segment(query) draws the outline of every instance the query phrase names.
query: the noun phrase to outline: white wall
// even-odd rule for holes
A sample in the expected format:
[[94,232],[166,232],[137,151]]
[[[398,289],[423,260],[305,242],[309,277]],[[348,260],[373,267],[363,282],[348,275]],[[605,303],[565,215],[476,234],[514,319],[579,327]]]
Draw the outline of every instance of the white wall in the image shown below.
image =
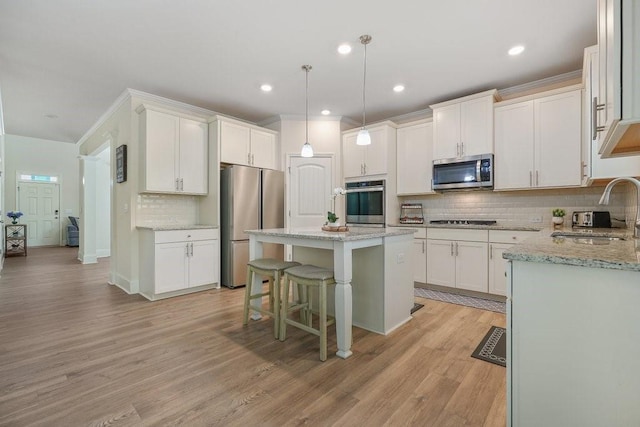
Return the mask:
[[[551,226],[552,210],[556,208],[562,208],[566,210],[565,225],[571,227],[571,215],[572,211],[591,210],[610,211],[612,218],[625,219],[625,190],[621,184],[619,188],[613,188],[610,205],[604,206],[597,204],[605,187],[597,187],[565,189],[510,191],[509,192],[489,191],[448,192],[425,196],[401,197],[401,202],[422,203],[425,221],[441,219],[467,219],[496,220],[502,224],[541,226]],[[399,223],[399,212],[395,218],[391,217],[387,220],[392,223]],[[534,217],[541,217],[542,223],[531,222]]]
[[66,244],[66,227],[68,223],[67,216],[79,216],[79,174],[78,147],[74,144],[56,141],[12,135],[5,135],[5,150],[4,175],[5,179],[4,212],[15,209],[17,205],[16,198],[16,172],[36,174],[53,175],[60,176],[60,197],[61,227],[63,234],[62,244]]
[[96,255],[99,257],[105,257],[110,255],[111,211],[111,160],[111,149],[108,147],[98,154],[99,161],[96,165]]
[[[309,141],[314,151],[314,154],[334,154],[333,187],[344,186],[342,179],[341,136],[340,118],[324,117],[310,118],[309,125]],[[305,117],[282,117],[280,122],[271,128],[280,132],[280,164],[286,167],[286,161],[287,155],[292,154],[299,155],[306,136],[305,123]],[[336,199],[336,211],[340,212],[344,210],[343,203],[343,197]]]

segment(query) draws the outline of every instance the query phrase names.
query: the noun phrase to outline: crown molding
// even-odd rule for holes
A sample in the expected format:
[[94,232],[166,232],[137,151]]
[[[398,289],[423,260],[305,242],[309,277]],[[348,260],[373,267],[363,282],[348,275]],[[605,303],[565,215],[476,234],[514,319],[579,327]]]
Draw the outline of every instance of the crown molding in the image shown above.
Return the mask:
[[131,99],[130,89],[125,89],[112,104],[85,133],[76,143],[78,147],[82,145],[92,135],[116,112],[119,108]]
[[214,115],[222,115],[217,112],[170,99],[129,88],[124,90],[112,104],[77,142],[76,145],[81,146],[91,136],[120,108],[127,102],[135,98],[144,102],[149,102],[155,104],[160,104],[166,107],[183,111],[203,118],[207,118]]
[[546,88],[550,86],[559,84],[576,79],[582,79],[582,70],[577,70],[538,80],[520,85],[498,90],[498,94],[500,98],[507,98],[515,96],[519,93],[533,91]]
[[388,119],[398,124],[401,124],[423,119],[428,119],[433,117],[433,112],[431,108],[424,108],[426,109],[419,110],[412,112],[392,117]]

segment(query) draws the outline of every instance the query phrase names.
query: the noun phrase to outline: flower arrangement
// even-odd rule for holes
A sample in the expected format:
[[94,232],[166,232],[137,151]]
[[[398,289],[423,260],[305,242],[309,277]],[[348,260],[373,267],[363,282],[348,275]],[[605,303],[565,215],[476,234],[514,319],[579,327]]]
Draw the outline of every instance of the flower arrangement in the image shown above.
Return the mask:
[[327,213],[327,217],[328,223],[336,223],[339,218],[335,213],[335,200],[337,196],[346,194],[346,190],[341,187],[336,187],[333,191],[330,197],[331,197],[332,203],[332,210],[334,211],[328,211]]
[[552,215],[555,217],[564,217],[566,213],[564,209],[558,208],[554,209],[553,208]]
[[12,224],[17,224],[17,219],[24,215],[23,214],[23,213],[19,211],[10,211],[5,215],[10,218],[12,219]]

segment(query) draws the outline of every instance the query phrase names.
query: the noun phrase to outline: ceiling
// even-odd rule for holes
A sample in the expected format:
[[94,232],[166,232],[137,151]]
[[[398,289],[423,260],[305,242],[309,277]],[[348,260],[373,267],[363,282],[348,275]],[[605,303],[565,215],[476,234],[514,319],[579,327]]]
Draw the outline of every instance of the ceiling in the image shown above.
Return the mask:
[[[0,0],[0,88],[6,133],[76,143],[127,87],[183,102],[257,123],[277,115],[305,115],[305,77],[302,64],[314,66],[309,76],[309,115],[316,116],[325,107],[334,115],[362,121],[363,46],[359,42],[359,35],[369,34],[374,38],[367,48],[367,123],[427,108],[429,104],[493,88],[505,88],[581,69],[583,49],[596,43],[596,0],[405,0],[387,1],[343,0],[252,0],[230,1],[196,0],[92,0]],[[353,45],[353,52],[345,57],[337,53],[337,46],[345,41]],[[519,57],[509,57],[506,50],[519,43],[527,48]],[[270,94],[259,91],[264,82],[274,86]],[[392,89],[398,82],[406,86],[405,92],[395,93]]]

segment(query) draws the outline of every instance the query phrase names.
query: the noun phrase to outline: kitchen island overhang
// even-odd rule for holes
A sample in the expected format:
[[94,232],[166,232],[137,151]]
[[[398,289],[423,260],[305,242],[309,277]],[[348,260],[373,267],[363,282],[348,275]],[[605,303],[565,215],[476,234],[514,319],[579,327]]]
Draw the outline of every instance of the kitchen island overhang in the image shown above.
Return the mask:
[[[262,258],[262,243],[277,243],[293,246],[293,259],[306,264],[314,264],[333,269],[336,282],[334,298],[334,310],[338,348],[337,355],[342,358],[351,356],[352,325],[385,335],[410,320],[414,301],[412,270],[412,245],[414,229],[352,227],[349,232],[326,232],[318,228],[295,228],[246,230],[250,237],[250,259]],[[254,293],[259,292],[260,280],[254,280]],[[261,304],[260,300],[253,300],[252,305]]]

